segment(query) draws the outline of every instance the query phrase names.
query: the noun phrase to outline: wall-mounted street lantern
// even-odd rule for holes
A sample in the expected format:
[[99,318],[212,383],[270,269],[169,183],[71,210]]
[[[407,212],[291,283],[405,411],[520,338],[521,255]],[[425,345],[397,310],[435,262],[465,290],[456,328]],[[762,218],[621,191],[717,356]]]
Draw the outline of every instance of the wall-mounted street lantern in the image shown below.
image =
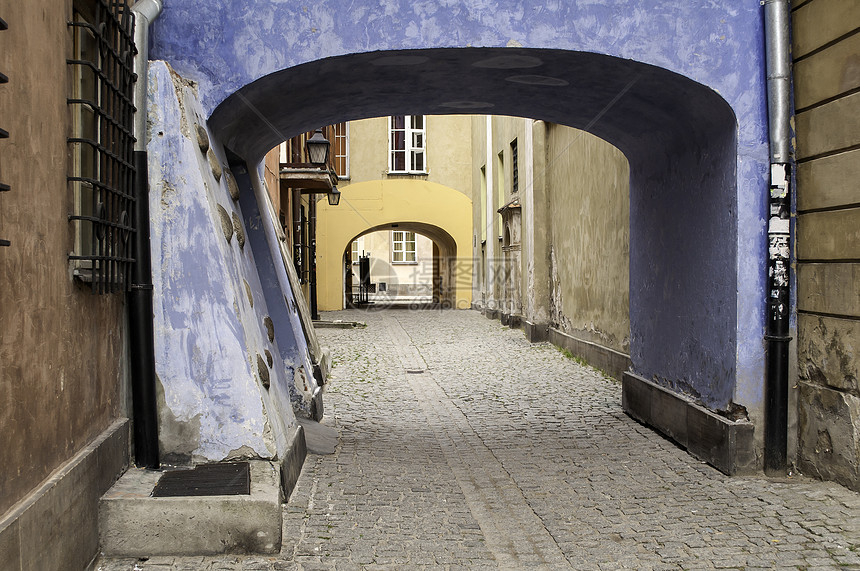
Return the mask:
[[317,129],[311,138],[306,141],[306,149],[309,160],[312,164],[321,166],[327,164],[330,150],[330,142],[325,138],[321,129]]
[[327,194],[328,198],[328,202],[330,206],[337,206],[341,197],[341,193],[336,186]]

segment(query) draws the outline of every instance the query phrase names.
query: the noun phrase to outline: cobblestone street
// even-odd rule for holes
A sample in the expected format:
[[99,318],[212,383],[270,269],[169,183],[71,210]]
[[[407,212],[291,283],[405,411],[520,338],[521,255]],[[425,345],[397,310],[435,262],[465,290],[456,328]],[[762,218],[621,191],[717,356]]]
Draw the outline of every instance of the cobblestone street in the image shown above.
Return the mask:
[[797,476],[780,480],[757,477],[727,477],[622,413],[620,384],[566,357],[550,344],[529,344],[521,331],[508,329],[474,311],[349,311],[324,314],[323,318],[366,322],[367,328],[318,330],[322,342],[332,348],[334,365],[326,398],[326,424],[337,429],[341,440],[334,455],[309,455],[296,489],[284,510],[284,541],[279,557],[231,556],[199,558],[101,559],[95,567],[104,571],[143,570],[413,569],[418,568],[467,569],[860,569],[860,496],[838,485]]

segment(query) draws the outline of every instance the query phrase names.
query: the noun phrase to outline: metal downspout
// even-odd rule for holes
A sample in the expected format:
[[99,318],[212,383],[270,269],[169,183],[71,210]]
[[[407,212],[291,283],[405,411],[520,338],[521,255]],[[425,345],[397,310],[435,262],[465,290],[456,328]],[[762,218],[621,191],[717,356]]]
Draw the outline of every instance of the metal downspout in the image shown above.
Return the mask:
[[134,121],[134,134],[136,138],[134,150],[136,208],[135,213],[136,230],[132,253],[137,262],[133,265],[131,289],[128,295],[133,422],[135,462],[138,466],[154,469],[159,467],[158,431],[156,402],[153,311],[153,291],[151,267],[148,171],[146,148],[146,116],[149,37],[149,26],[159,15],[163,8],[162,0],[138,0],[131,9],[135,16],[134,39],[138,52],[134,60],[134,68],[137,78],[134,93],[134,103],[136,110]]
[[763,0],[764,9],[770,160],[769,210],[768,235],[767,320],[765,335],[766,347],[765,451],[764,466],[765,473],[774,475],[785,474],[787,463],[788,396],[790,297],[790,244],[792,159],[790,138],[791,94],[791,71],[789,35],[790,17],[789,0]]

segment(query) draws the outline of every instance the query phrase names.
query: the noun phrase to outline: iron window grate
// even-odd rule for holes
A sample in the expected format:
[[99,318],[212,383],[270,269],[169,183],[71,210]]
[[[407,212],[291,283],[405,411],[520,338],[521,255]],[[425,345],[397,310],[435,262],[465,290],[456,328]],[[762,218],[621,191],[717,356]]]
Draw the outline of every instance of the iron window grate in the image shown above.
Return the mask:
[[75,226],[75,247],[69,258],[73,262],[75,277],[90,284],[92,292],[99,294],[126,291],[130,288],[131,268],[135,261],[131,254],[135,201],[133,186],[135,172],[133,157],[135,139],[132,126],[134,115],[133,91],[136,77],[133,71],[133,61],[137,51],[133,40],[134,18],[127,0],[74,0],[73,20],[68,23],[74,37],[74,55],[67,60],[73,75],[72,94],[66,101],[72,110],[74,133],[68,140],[73,158],[71,173],[67,178],[74,196],[75,209],[68,218]]

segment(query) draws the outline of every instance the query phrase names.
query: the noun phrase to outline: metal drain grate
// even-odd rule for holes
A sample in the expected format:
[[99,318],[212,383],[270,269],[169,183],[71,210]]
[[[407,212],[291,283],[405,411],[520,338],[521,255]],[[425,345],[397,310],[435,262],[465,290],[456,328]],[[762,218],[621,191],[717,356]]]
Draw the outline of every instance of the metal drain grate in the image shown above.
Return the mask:
[[222,495],[250,495],[250,466],[248,462],[234,462],[199,465],[192,469],[180,470],[165,472],[159,480],[152,493],[153,497],[209,496]]

